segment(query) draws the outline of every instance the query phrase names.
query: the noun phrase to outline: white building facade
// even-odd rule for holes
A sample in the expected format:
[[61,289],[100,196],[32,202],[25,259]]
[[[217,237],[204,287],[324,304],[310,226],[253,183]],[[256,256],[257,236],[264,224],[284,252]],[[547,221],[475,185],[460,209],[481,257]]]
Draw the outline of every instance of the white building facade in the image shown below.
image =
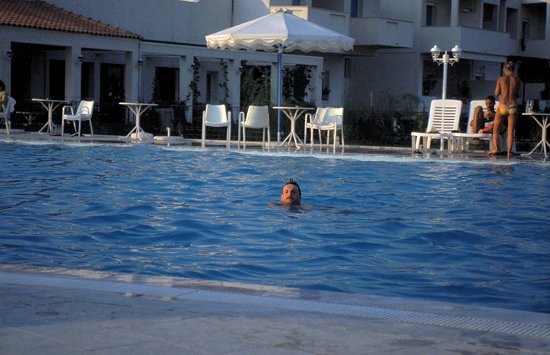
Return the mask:
[[[448,97],[467,100],[483,98],[492,93],[503,64],[510,59],[517,61],[525,82],[524,95],[526,99],[548,99],[550,82],[550,1],[531,0],[202,0],[195,2],[180,0],[48,0],[44,3],[72,12],[65,19],[72,21],[76,15],[81,23],[89,18],[105,24],[108,34],[95,32],[88,27],[83,31],[66,28],[45,28],[24,23],[12,24],[0,21],[0,67],[0,76],[18,100],[34,97],[57,97],[73,102],[85,98],[97,100],[98,104],[121,101],[150,101],[161,96],[164,101],[183,102],[192,110],[192,100],[208,103],[228,102],[235,114],[241,107],[240,82],[243,63],[271,66],[271,103],[276,99],[276,53],[220,51],[206,48],[204,36],[268,13],[280,7],[287,7],[296,15],[356,38],[353,52],[340,54],[302,53],[284,54],[284,66],[306,65],[311,71],[307,100],[316,105],[345,105],[351,108],[373,107],[381,96],[410,94],[425,102],[441,95],[441,68],[431,60],[430,49],[435,43],[445,51],[457,45],[462,49],[461,60],[449,70]],[[14,3],[18,0],[0,0],[0,8],[3,2]]]

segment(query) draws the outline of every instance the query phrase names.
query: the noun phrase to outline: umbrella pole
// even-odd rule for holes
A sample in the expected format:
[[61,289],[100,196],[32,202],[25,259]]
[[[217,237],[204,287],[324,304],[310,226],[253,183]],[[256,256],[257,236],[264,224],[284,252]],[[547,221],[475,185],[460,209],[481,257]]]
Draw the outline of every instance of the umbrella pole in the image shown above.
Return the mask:
[[[281,45],[278,49],[278,53],[277,57],[278,61],[278,71],[277,94],[277,106],[279,107],[281,106],[282,86],[282,56],[283,48]],[[277,115],[278,122],[277,125],[277,143],[280,144],[281,132],[280,128],[281,118],[281,111],[279,108]]]

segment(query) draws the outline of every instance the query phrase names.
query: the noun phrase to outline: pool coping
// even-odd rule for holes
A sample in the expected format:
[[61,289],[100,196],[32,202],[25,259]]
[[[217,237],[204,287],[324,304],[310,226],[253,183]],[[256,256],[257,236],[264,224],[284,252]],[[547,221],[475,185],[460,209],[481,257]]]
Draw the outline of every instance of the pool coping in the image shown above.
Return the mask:
[[[27,141],[41,141],[65,143],[120,143],[143,144],[168,145],[201,146],[201,139],[187,138],[179,136],[154,136],[153,140],[138,140],[116,135],[94,135],[84,134],[80,137],[67,135],[63,136],[12,129],[10,135],[5,134],[5,130],[0,129],[0,140]],[[413,153],[410,147],[400,146],[368,145],[345,145],[344,152],[381,152],[405,154],[409,155]],[[206,147],[226,147],[226,141],[206,139]],[[308,148],[312,147],[321,151],[332,152],[334,146],[325,144],[321,146],[317,143],[305,146]],[[462,153],[453,153],[454,156],[471,154],[485,156],[485,150],[473,149],[468,152]],[[276,141],[271,141],[270,149],[292,150],[300,150],[293,147],[279,147]],[[254,149],[262,148],[262,141],[248,141],[246,144]],[[431,149],[423,154],[433,154],[434,152],[440,154],[447,154],[446,150],[442,152],[437,149]],[[235,140],[231,140],[230,146],[236,148],[239,143]],[[336,153],[342,153],[341,147],[337,145]]]
[[550,314],[526,311],[405,298],[304,289],[236,282],[206,280],[163,276],[140,275],[77,269],[71,269],[10,264],[0,264],[0,284],[29,285],[65,288],[73,288],[106,292],[184,300],[206,300],[231,304],[252,304],[262,307],[272,307],[285,310],[304,311],[358,318],[388,320],[425,325],[470,329],[519,336],[526,336],[546,339],[550,342]]

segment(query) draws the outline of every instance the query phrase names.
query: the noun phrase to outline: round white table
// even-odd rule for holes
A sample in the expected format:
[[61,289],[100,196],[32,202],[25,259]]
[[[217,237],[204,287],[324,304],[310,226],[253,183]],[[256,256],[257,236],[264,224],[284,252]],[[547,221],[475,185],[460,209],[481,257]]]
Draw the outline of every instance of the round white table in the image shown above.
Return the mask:
[[63,100],[41,99],[36,98],[32,98],[32,101],[40,103],[48,112],[48,120],[44,126],[39,130],[39,134],[46,128],[46,133],[50,134],[54,134],[53,115],[54,110],[60,106],[64,104],[68,104],[68,102]]
[[314,110],[316,109],[311,107],[287,106],[276,106],[272,108],[279,110],[284,113],[286,117],[290,120],[291,124],[290,132],[286,138],[280,143],[281,147],[284,144],[290,145],[293,140],[295,145],[295,146],[299,148],[299,144],[303,144],[302,140],[297,136],[295,132],[296,122],[306,111]]
[[550,144],[547,139],[547,130],[550,126],[550,122],[548,120],[550,117],[550,113],[527,112],[522,114],[524,116],[528,116],[532,117],[535,121],[542,129],[542,134],[541,141],[532,149],[530,153],[524,155],[529,157],[538,147],[542,145],[541,149],[544,153],[544,157],[547,158],[547,145],[550,149]]
[[120,105],[127,106],[130,111],[135,115],[136,124],[134,128],[127,134],[126,138],[138,139],[141,140],[151,134],[146,132],[142,129],[140,125],[141,115],[150,108],[159,105],[152,103],[148,103],[126,102],[119,102]]

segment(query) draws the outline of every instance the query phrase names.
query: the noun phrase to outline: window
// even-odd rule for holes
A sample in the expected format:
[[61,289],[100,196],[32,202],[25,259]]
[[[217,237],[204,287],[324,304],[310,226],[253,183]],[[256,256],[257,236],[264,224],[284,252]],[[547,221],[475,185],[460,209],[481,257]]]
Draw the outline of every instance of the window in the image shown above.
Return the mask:
[[81,99],[94,100],[94,63],[85,62],[81,64],[81,78],[82,76],[81,85]]
[[483,29],[492,30],[497,30],[497,6],[485,3],[483,6]]
[[506,32],[510,34],[511,39],[516,39],[517,37],[517,28],[518,14],[517,16],[518,11],[515,9],[509,8],[507,9],[506,22]]
[[428,26],[434,26],[435,24],[435,5],[433,4],[427,4],[426,9],[426,20],[425,25]]
[[65,78],[65,61],[61,60],[50,60],[49,65],[49,94],[49,98],[59,100],[64,100],[65,96],[65,90],[64,86]]
[[219,102],[218,91],[219,86],[218,83],[218,72],[214,71],[208,71],[206,77],[206,102],[214,104],[218,104]]
[[521,39],[529,39],[530,32],[529,29],[529,22],[526,20],[525,19],[522,23],[522,28]]
[[153,98],[155,101],[162,102],[167,102],[171,103],[176,101],[176,80],[178,76],[178,72],[176,68],[164,67],[157,67],[155,71],[155,82]]
[[344,61],[344,77],[347,78],[351,78],[351,59],[349,58],[345,58]]
[[330,90],[330,72],[328,71],[324,71],[322,77],[322,99],[323,101],[327,101],[329,100]]
[[124,100],[125,95],[123,83],[124,83],[124,65],[102,63],[100,67],[100,99],[101,103],[117,103]]
[[351,2],[351,6],[350,17],[358,17],[358,0],[352,0]]

